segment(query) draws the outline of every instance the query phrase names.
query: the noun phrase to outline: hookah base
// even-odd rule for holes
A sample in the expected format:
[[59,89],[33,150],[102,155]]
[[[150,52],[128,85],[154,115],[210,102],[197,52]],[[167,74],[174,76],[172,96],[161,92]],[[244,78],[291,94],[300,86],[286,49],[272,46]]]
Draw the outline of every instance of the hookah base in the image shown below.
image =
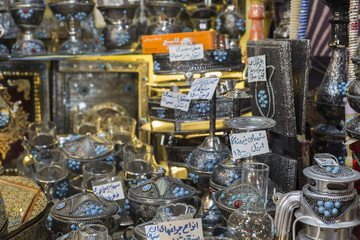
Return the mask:
[[11,54],[16,56],[26,55],[39,55],[46,54],[46,48],[43,42],[39,40],[35,39],[33,40],[21,40],[16,42],[13,46],[11,52],[13,53]]
[[71,40],[67,40],[60,48],[59,52],[57,53],[62,54],[73,54],[71,55],[79,54],[83,54],[87,52],[89,52],[89,45],[85,43],[80,40],[75,40],[77,41]]

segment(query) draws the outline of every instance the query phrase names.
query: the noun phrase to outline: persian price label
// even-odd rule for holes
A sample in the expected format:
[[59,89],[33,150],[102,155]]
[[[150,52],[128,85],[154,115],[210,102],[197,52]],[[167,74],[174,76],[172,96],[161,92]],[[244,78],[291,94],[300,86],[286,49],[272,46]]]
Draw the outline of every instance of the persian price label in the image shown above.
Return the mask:
[[267,81],[266,72],[266,60],[265,55],[259,55],[261,56],[249,57],[248,60],[248,81],[249,83],[253,82],[262,81]]
[[339,166],[338,161],[337,163],[336,157],[330,154],[326,153],[318,153],[320,154],[315,154],[314,159],[320,167],[333,166]]
[[219,81],[219,78],[202,78],[198,79],[195,79],[192,84],[188,96],[191,99],[211,99],[215,91],[217,85]]
[[146,236],[147,240],[160,240],[159,236],[158,225],[149,225],[145,226],[145,228]]
[[189,108],[190,102],[191,101],[188,97],[187,95],[174,92],[164,91],[161,99],[160,106],[174,109],[178,109],[187,112]]
[[199,240],[203,239],[202,222],[200,218],[196,219],[180,220],[178,221],[164,222],[158,224],[158,228],[160,240],[185,240],[183,239],[192,240]]
[[181,45],[169,46],[169,54],[170,62],[181,61],[188,61],[202,59],[204,58],[204,51],[203,44],[196,44],[194,45]]
[[233,157],[235,159],[244,158],[258,155],[268,153],[269,149],[266,131],[257,131],[253,132],[241,133],[234,134],[230,134],[230,140]]
[[92,188],[95,195],[103,197],[109,200],[120,200],[125,198],[121,180],[116,180],[116,177],[115,180],[108,183],[99,182],[95,181],[92,182]]

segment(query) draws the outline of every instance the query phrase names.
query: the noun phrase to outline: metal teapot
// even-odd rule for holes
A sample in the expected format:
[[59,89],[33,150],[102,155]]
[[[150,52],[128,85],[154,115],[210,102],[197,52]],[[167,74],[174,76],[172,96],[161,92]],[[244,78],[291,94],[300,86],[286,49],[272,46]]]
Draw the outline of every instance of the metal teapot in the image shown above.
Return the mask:
[[329,154],[316,154],[314,158],[319,165],[308,167],[303,170],[304,175],[310,180],[303,188],[302,191],[295,191],[284,194],[275,194],[274,199],[277,205],[275,217],[275,225],[279,240],[286,240],[290,238],[291,222],[293,213],[295,210],[295,222],[300,221],[305,227],[298,234],[296,238],[300,240],[307,239],[345,239],[353,239],[352,233],[352,228],[360,224],[359,205],[358,193],[354,187],[354,182],[360,179],[360,173],[344,166],[340,166],[335,157]]

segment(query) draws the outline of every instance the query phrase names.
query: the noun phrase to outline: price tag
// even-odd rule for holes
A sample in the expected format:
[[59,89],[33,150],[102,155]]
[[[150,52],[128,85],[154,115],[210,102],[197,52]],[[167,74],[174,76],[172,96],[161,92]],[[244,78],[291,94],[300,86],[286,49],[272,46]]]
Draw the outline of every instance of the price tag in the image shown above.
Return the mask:
[[248,60],[248,81],[249,83],[253,82],[262,81],[267,81],[266,72],[266,60],[265,55],[260,55],[262,56],[249,57]]
[[178,109],[187,112],[189,108],[190,102],[191,101],[188,97],[187,95],[174,92],[164,91],[161,99],[160,106],[174,109]]
[[94,181],[92,183],[92,188],[95,195],[103,197],[109,200],[120,200],[125,198],[121,180],[116,180],[119,178],[114,178],[113,182],[107,183],[100,182]]
[[211,99],[215,91],[217,85],[219,81],[219,78],[202,78],[198,79],[195,79],[192,84],[188,95],[190,99]]
[[160,240],[159,236],[158,225],[149,225],[145,226],[145,228],[146,236],[147,240]]
[[202,223],[200,218],[197,219],[192,219],[176,221],[167,222],[163,222],[158,224],[158,228],[159,232],[160,240],[178,240],[182,239],[193,240],[199,240],[203,239]]
[[207,28],[207,24],[205,23],[201,23],[200,22],[199,27],[201,30],[206,30]]
[[338,162],[335,156],[332,155],[327,153],[318,153],[320,154],[315,154],[314,159],[320,167],[333,166],[339,166]]
[[243,133],[231,134],[230,136],[230,140],[233,157],[235,159],[244,158],[258,155],[268,153],[269,151],[268,142],[267,138],[266,131],[257,131],[253,132]]
[[203,44],[196,44],[194,45],[179,45],[169,46],[169,54],[170,62],[179,61],[188,61],[202,59],[204,58],[204,53]]

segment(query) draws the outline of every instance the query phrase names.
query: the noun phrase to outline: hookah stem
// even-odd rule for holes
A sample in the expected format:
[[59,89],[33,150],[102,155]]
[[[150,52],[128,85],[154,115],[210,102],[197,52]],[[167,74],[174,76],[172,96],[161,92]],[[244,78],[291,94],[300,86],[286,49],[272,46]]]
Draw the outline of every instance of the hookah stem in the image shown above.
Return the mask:
[[289,39],[298,39],[299,21],[300,14],[301,0],[293,0],[289,3],[291,4],[290,11],[291,16],[290,19],[290,34]]
[[210,129],[209,127],[210,138],[214,138],[215,136],[216,126],[216,91],[210,101]]
[[68,35],[69,33],[69,39],[73,41],[76,41],[76,23],[75,18],[71,17],[71,18],[68,22],[69,30]]
[[[348,28],[349,36],[349,53],[348,76],[348,82],[350,82],[356,79],[354,72],[355,70],[355,66],[353,62],[351,61],[351,57],[355,54],[357,46],[358,26],[358,0],[350,0],[349,15],[349,24]],[[353,163],[352,152],[349,147],[349,145],[345,145],[346,149],[346,152],[345,165],[351,167]],[[349,105],[348,101],[345,101],[345,124],[352,116],[356,116],[358,114],[354,114],[354,111],[348,111],[352,108]],[[346,136],[346,141],[350,139]]]

